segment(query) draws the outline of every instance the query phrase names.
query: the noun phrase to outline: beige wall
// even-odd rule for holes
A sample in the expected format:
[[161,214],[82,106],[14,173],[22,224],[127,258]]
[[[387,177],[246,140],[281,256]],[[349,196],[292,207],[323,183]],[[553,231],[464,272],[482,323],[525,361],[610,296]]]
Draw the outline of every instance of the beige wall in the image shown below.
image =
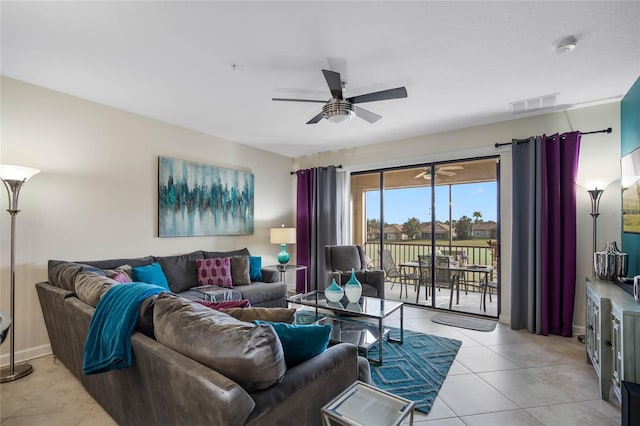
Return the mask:
[[[605,241],[614,240],[620,242],[621,230],[621,203],[619,186],[620,132],[620,103],[608,104],[475,127],[332,152],[299,158],[297,166],[302,168],[341,163],[348,171],[359,171],[382,167],[418,164],[429,161],[459,159],[501,153],[501,209],[500,214],[502,237],[502,310],[501,321],[508,323],[510,318],[510,283],[511,188],[512,176],[510,147],[495,149],[494,144],[541,134],[549,134],[574,130],[589,131],[612,127],[614,133],[587,135],[582,138],[580,157],[579,181],[605,177],[618,178],[606,188],[601,200],[597,248],[601,250]],[[590,214],[590,203],[587,188],[577,187],[577,226],[578,234],[576,298],[574,318],[575,332],[583,332],[584,322],[584,277],[591,275],[592,255],[592,220]]]
[[[43,170],[24,186],[20,197],[16,244],[16,361],[49,352],[48,339],[36,293],[34,283],[46,280],[48,259],[72,260],[180,254],[198,249],[221,250],[248,247],[253,254],[263,256],[263,263],[274,263],[279,248],[269,244],[269,228],[281,224],[294,225],[294,197],[291,159],[240,144],[227,141],[3,77],[1,83],[2,100],[0,162],[34,167]],[[252,172],[255,176],[255,231],[254,235],[186,238],[157,238],[157,156],[165,156]],[[3,188],[0,195],[0,244],[1,310],[8,313],[10,308],[9,271],[9,216],[6,212],[7,198]],[[9,346],[6,342],[2,347],[2,365],[7,363]]]

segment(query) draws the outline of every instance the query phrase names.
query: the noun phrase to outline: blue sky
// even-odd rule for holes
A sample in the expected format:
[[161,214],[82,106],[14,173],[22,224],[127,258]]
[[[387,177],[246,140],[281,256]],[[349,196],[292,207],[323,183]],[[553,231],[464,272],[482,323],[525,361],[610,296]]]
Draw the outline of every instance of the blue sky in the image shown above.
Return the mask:
[[[472,219],[473,211],[481,211],[482,219],[486,221],[491,220],[496,221],[497,215],[497,182],[492,182],[484,183],[462,184],[452,186],[452,218],[456,220],[465,215]],[[392,224],[404,224],[410,217],[415,217],[424,222],[430,221],[431,187],[419,187],[418,188],[396,189],[385,190],[385,222]],[[443,221],[448,220],[449,214],[448,198],[449,186],[436,186],[436,220]],[[367,219],[379,218],[379,211],[380,195],[379,191],[368,191],[366,195],[367,211]]]

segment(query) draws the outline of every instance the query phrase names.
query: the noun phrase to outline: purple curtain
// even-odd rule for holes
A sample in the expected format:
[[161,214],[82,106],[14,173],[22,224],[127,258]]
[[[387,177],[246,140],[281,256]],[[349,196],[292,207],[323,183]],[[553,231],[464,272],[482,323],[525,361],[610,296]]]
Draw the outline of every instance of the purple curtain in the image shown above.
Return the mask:
[[[296,247],[297,263],[307,266],[307,280],[310,275],[311,269],[311,249],[313,218],[314,205],[313,204],[313,198],[315,183],[315,169],[306,169],[297,172],[297,190],[296,231],[297,249]],[[304,271],[297,271],[296,280],[296,292],[301,293],[309,291],[309,283],[305,281],[305,275]]]
[[553,334],[570,337],[572,333],[576,276],[576,192],[575,183],[577,175],[580,143],[580,132],[571,132],[561,136],[557,134],[542,138],[541,157],[542,180],[541,191],[541,305],[540,331],[542,335]]
[[580,143],[579,131],[566,134],[531,138],[527,141],[514,141],[512,151],[513,167],[512,204],[512,257],[511,280],[511,329],[527,328],[531,333],[571,336],[573,319],[576,278],[576,197],[575,182],[577,173]]

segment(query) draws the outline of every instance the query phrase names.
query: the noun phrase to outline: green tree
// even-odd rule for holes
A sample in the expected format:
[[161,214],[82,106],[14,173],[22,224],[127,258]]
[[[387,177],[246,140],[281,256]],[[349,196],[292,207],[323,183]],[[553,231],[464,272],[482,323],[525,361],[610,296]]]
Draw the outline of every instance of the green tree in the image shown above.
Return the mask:
[[412,217],[405,222],[402,227],[403,233],[407,235],[411,239],[415,239],[421,235],[421,223],[419,219]]
[[467,216],[462,216],[455,224],[456,235],[455,239],[460,240],[466,240],[471,238],[473,221]]
[[474,211],[472,215],[474,218],[474,222],[477,223],[481,221],[482,221],[482,213],[479,211]]

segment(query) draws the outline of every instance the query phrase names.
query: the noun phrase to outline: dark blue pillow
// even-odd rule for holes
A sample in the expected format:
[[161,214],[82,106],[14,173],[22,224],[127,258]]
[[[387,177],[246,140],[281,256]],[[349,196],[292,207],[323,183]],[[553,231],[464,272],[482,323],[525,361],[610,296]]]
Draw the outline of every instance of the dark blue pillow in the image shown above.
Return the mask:
[[270,324],[274,329],[279,338],[282,345],[286,363],[288,368],[290,368],[307,360],[321,353],[327,348],[330,338],[332,329],[332,325],[295,325],[278,322],[271,322],[255,320],[254,324]]
[[169,284],[160,264],[161,263],[155,262],[149,265],[133,267],[132,270],[132,278],[134,282],[141,282],[151,284],[155,284],[163,287],[170,291]]
[[261,256],[249,256],[249,263],[250,269],[249,273],[251,281],[262,281],[263,279],[261,268]]

